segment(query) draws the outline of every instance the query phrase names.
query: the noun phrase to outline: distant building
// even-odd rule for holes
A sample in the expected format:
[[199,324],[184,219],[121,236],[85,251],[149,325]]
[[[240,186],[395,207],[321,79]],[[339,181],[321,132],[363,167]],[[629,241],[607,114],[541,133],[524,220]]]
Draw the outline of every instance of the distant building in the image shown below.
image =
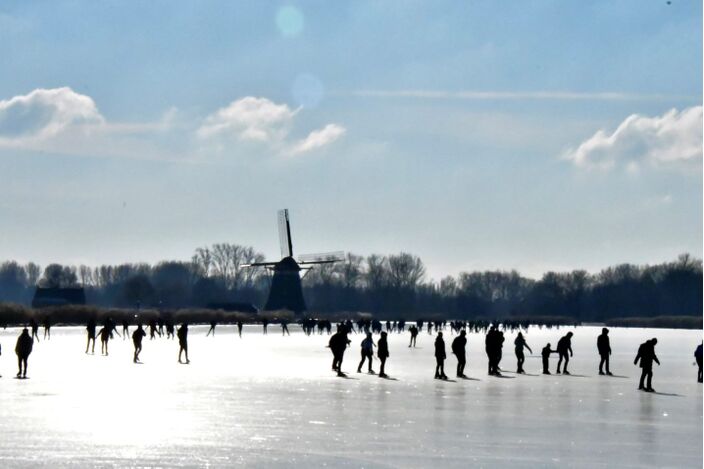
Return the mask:
[[75,305],[85,305],[86,303],[85,292],[83,287],[57,288],[50,288],[36,287],[32,303],[32,308],[38,308],[54,306]]

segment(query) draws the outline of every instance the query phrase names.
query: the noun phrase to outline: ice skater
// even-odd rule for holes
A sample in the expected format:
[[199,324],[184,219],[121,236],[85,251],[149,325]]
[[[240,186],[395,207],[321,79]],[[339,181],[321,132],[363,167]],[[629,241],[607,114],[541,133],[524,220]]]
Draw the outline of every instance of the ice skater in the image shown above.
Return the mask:
[[101,344],[101,355],[108,356],[108,342],[110,338],[110,328],[107,324],[99,330],[98,335],[100,336]]
[[237,323],[238,335],[241,339],[242,335],[242,331],[243,325],[242,321],[238,321]]
[[444,372],[444,362],[446,358],[445,344],[442,332],[438,332],[434,345],[436,362],[435,379],[441,379],[446,380],[448,378]]
[[695,358],[697,366],[698,366],[698,374],[697,381],[702,384],[702,344],[700,343],[696,349],[694,353]]
[[125,317],[122,321],[122,332],[123,340],[127,340],[129,333],[129,320]]
[[211,322],[210,320],[210,328],[207,333],[206,336],[207,338],[212,332],[213,338],[215,334],[215,330],[217,323],[217,321],[216,320],[212,320]]
[[387,337],[387,332],[382,332],[379,340],[377,344],[377,356],[380,362],[380,371],[378,376],[381,378],[387,378],[388,376],[385,372],[385,365],[386,361],[389,356]]
[[140,363],[139,357],[140,352],[141,354],[142,348],[142,338],[146,337],[146,333],[143,329],[141,323],[139,323],[137,329],[133,332],[132,337],[134,348],[133,363]]
[[514,341],[515,349],[515,354],[517,358],[517,374],[525,374],[523,366],[525,359],[524,352],[523,348],[527,348],[530,353],[533,353],[531,349],[525,340],[525,339],[520,331]]
[[33,317],[30,321],[31,331],[31,336],[33,340],[39,341],[38,331],[39,325],[36,320]]
[[417,326],[413,325],[409,327],[409,331],[411,335],[410,342],[408,347],[416,347],[416,341],[418,334],[419,330]]
[[333,355],[332,369],[337,372],[337,376],[342,377],[347,376],[342,372],[341,367],[346,349],[350,341],[347,337],[347,328],[343,325],[337,325],[337,332],[331,336],[328,346],[330,348]]
[[179,342],[179,349],[178,362],[183,364],[181,356],[185,353],[185,363],[187,364],[191,363],[188,357],[188,346],[187,342],[188,328],[188,323],[182,323],[181,327],[177,330],[177,335]]
[[564,359],[564,365],[562,373],[569,375],[567,368],[569,361],[570,356],[573,356],[573,352],[571,348],[571,339],[573,335],[573,332],[569,332],[559,340],[557,345],[558,361],[556,373],[559,374],[561,373],[560,368]]
[[[597,346],[598,352],[600,356],[599,371],[599,375],[613,375],[610,371],[609,364],[611,352],[610,341],[609,336],[608,338],[609,329],[603,327],[602,334],[598,336],[597,341]],[[606,370],[605,372],[603,371],[604,365]]]
[[281,321],[282,335],[290,335],[290,333],[288,329],[288,322],[284,320]]
[[44,339],[46,340],[50,340],[51,332],[50,333],[51,325],[51,320],[49,315],[46,315],[43,321],[44,333]]
[[464,369],[466,365],[466,346],[467,342],[465,330],[461,330],[459,335],[454,339],[451,345],[452,353],[456,356],[457,360],[457,364],[456,375],[459,378],[466,378],[464,373]]
[[33,339],[30,335],[28,329],[25,327],[21,333],[17,340],[15,351],[18,358],[18,366],[19,370],[16,376],[19,378],[26,378],[27,370],[27,360],[32,351],[33,345]]
[[551,349],[551,344],[547,342],[547,345],[543,348],[541,352],[543,369],[543,374],[550,375],[549,368],[549,358],[551,353],[556,353],[557,351]]
[[656,392],[652,387],[652,383],[653,371],[652,373],[653,360],[659,365],[661,365],[655,353],[654,347],[657,343],[657,339],[654,338],[645,342],[639,346],[638,352],[634,362],[635,366],[640,360],[640,366],[642,370],[638,390],[643,390],[647,392]]
[[96,334],[96,320],[93,318],[89,318],[86,328],[87,334],[87,344],[85,353],[87,354],[92,342],[92,346],[91,353],[94,354]]
[[362,367],[366,359],[368,359],[368,374],[376,374],[372,368],[373,354],[373,349],[376,345],[373,341],[371,332],[367,332],[365,339],[362,340],[361,345],[361,360],[358,366],[357,372],[361,374]]

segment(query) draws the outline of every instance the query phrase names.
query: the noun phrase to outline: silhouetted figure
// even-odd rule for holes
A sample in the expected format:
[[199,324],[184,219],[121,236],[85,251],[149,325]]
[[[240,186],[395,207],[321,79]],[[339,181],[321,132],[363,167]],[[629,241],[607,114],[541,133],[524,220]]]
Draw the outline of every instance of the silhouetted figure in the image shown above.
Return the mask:
[[372,367],[373,353],[373,349],[375,345],[372,338],[372,333],[368,332],[364,338],[361,343],[361,360],[358,366],[357,372],[360,373],[363,365],[366,359],[368,359],[368,374],[374,374]]
[[167,339],[173,339],[175,336],[175,327],[171,319],[169,319],[166,324],[166,335]]
[[[657,338],[652,339],[647,341],[640,345],[638,351],[637,355],[634,361],[634,365],[638,364],[639,360],[642,371],[638,389],[647,391],[648,392],[652,392],[656,391],[652,387],[652,381],[653,371],[652,373],[653,360],[659,365],[661,365],[655,353],[654,347],[657,343]],[[647,384],[644,387],[645,381],[647,377]]]
[[262,319],[263,333],[265,335],[267,335],[268,331],[268,324],[270,322],[266,319]]
[[341,370],[341,366],[346,348],[350,341],[347,337],[347,328],[342,325],[338,325],[336,333],[331,336],[328,346],[333,354],[332,370],[337,371],[338,376],[346,376]]
[[31,336],[33,340],[39,341],[38,331],[39,325],[36,320],[33,317],[30,321],[31,331]]
[[490,375],[501,376],[499,369],[499,364],[501,357],[501,350],[504,339],[503,334],[499,332],[497,326],[493,325],[486,334],[485,341],[485,349],[488,359],[488,374]]
[[100,336],[101,344],[101,354],[107,356],[108,354],[108,342],[110,338],[110,330],[109,326],[104,326],[99,330],[98,335]]
[[389,376],[385,372],[385,365],[386,361],[389,356],[387,337],[387,332],[382,332],[379,340],[377,344],[377,355],[379,359],[380,363],[380,367],[379,378],[385,378]]
[[122,320],[122,332],[123,340],[125,340],[128,338],[129,332],[129,322],[126,318]]
[[416,347],[416,341],[418,334],[419,330],[417,326],[413,325],[409,327],[409,331],[411,335],[409,346],[409,349],[412,345],[412,347]]
[[243,325],[242,321],[238,321],[237,324],[238,334],[241,339],[242,336],[242,331]]
[[[600,358],[599,371],[599,375],[612,375],[609,368],[609,361],[611,353],[610,340],[608,336],[609,330],[606,328],[602,328],[602,333],[597,340],[597,347]],[[606,371],[604,374],[603,368],[605,364]]]
[[132,337],[133,342],[134,346],[134,351],[133,362],[138,364],[139,360],[139,355],[142,350],[142,338],[146,337],[146,333],[143,329],[140,322],[137,329],[133,332]]
[[542,357],[543,373],[544,374],[550,375],[549,368],[549,358],[551,353],[556,353],[557,351],[551,349],[551,344],[547,342],[547,345],[543,348],[541,353]]
[[156,338],[157,330],[157,323],[156,319],[152,318],[149,322],[148,327],[149,325],[150,336],[150,340],[154,340]]
[[702,344],[700,343],[696,349],[694,353],[695,358],[698,368],[698,375],[697,379],[699,383],[702,383]]
[[87,354],[92,340],[92,346],[91,353],[94,353],[95,346],[96,332],[96,320],[93,318],[89,318],[86,328],[87,332],[87,341],[86,352]]
[[444,371],[444,362],[446,358],[445,344],[442,332],[438,332],[434,345],[435,352],[436,364],[435,379],[448,379]]
[[571,332],[569,332],[559,340],[557,345],[558,361],[557,369],[556,373],[561,374],[560,367],[564,359],[563,374],[570,374],[567,369],[569,361],[569,357],[573,355],[571,347],[571,338],[574,334]]
[[183,323],[177,331],[177,335],[179,342],[179,351],[178,362],[183,364],[181,356],[185,352],[186,364],[190,363],[188,356],[188,345],[187,343],[188,327],[187,323]]
[[514,341],[515,349],[515,354],[517,358],[517,373],[521,374],[525,373],[523,366],[525,359],[524,352],[523,348],[527,348],[531,354],[533,353],[531,349],[528,345],[520,331]]
[[456,357],[458,362],[457,365],[456,376],[460,378],[465,378],[464,371],[466,364],[466,346],[467,342],[466,335],[466,331],[462,330],[458,336],[454,339],[451,346],[452,352]]
[[206,335],[206,337],[210,335],[212,333],[213,337],[215,333],[215,328],[217,324],[217,321],[213,320],[211,321],[210,322],[210,327]]
[[44,333],[44,338],[45,340],[49,340],[51,335],[50,331],[51,327],[51,320],[49,316],[45,316],[45,317],[43,321]]
[[288,329],[288,325],[287,321],[283,321],[282,319],[281,323],[282,331],[282,335],[290,335],[290,333]]
[[30,335],[28,329],[25,327],[19,336],[17,340],[15,351],[18,358],[18,372],[16,376],[19,378],[26,378],[27,370],[27,360],[32,351],[33,343],[33,339]]

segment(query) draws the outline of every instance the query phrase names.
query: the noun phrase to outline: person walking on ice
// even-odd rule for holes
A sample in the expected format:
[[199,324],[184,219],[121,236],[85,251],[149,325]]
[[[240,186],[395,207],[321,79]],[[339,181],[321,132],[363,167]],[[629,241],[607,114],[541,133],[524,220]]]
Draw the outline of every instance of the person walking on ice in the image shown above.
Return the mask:
[[559,340],[557,346],[557,352],[559,357],[558,362],[556,373],[560,375],[560,367],[564,359],[564,365],[562,373],[568,375],[570,374],[567,370],[569,359],[573,354],[571,347],[571,339],[573,335],[573,332],[569,332]]
[[372,368],[373,352],[373,348],[376,346],[373,341],[371,332],[367,332],[365,339],[361,343],[361,360],[358,366],[357,372],[361,374],[362,367],[366,359],[368,359],[368,374],[375,374]]
[[33,345],[33,339],[30,335],[28,329],[25,327],[18,338],[16,345],[15,351],[18,358],[18,372],[16,376],[19,378],[26,378],[27,370],[27,360],[32,351]]
[[548,343],[547,344],[542,350],[541,354],[542,356],[543,374],[550,375],[549,368],[549,358],[551,353],[556,353],[556,351],[551,349],[551,345],[552,344]]

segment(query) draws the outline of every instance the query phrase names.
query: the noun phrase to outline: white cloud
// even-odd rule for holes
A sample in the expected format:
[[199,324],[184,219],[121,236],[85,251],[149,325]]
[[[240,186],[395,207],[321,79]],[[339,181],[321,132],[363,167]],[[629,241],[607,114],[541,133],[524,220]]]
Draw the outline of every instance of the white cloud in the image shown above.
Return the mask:
[[304,153],[331,143],[341,137],[346,131],[345,127],[335,124],[329,124],[321,129],[313,131],[304,139],[295,144],[290,151],[291,154],[297,154]]
[[472,90],[454,91],[419,89],[395,90],[380,90],[368,89],[351,92],[355,96],[373,98],[405,98],[437,100],[572,100],[607,101],[654,101],[678,98],[692,98],[688,97],[653,94],[636,94],[620,92],[595,92],[561,91],[482,91]]
[[671,167],[700,168],[702,160],[702,105],[678,111],[674,108],[661,116],[649,117],[634,114],[628,117],[610,134],[602,129],[576,147],[568,150],[563,156],[579,167],[607,170],[620,165],[630,172],[637,172],[643,164],[655,167]]
[[280,140],[286,136],[291,122],[298,111],[292,110],[285,104],[277,104],[265,98],[247,97],[235,101],[207,117],[197,132],[198,136],[202,138],[207,138],[215,136],[234,136],[243,140],[265,141]]
[[208,140],[224,138],[233,138],[243,141],[257,142],[271,146],[281,153],[291,155],[296,155],[308,152],[332,143],[345,133],[345,128],[337,124],[328,124],[321,129],[312,131],[307,137],[293,144],[289,143],[289,133],[300,108],[293,110],[286,104],[277,104],[266,98],[244,97],[231,103],[207,117],[196,133],[201,140]]
[[37,89],[27,94],[0,101],[0,143],[20,145],[27,142],[45,139],[55,136],[74,126],[99,125],[104,123],[104,119],[98,110],[93,100],[88,96],[74,92],[71,88],[65,87],[53,89]]

